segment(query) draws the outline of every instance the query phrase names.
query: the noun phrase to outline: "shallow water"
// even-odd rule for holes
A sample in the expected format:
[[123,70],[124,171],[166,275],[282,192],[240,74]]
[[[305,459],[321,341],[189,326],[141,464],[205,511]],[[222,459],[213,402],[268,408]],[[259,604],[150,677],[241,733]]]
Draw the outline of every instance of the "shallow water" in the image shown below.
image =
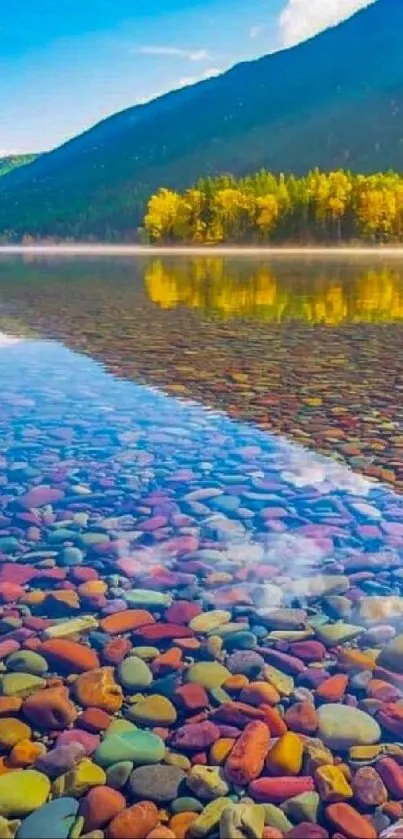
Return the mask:
[[[252,263],[103,260],[38,261],[0,260],[0,825],[4,835],[33,839],[39,835],[84,836],[94,829],[107,839],[202,837],[226,839],[235,825],[252,824],[255,837],[365,836],[374,839],[400,817],[403,792],[403,714],[399,702],[403,697],[403,480],[401,415],[403,279],[397,269],[336,264]],[[231,809],[211,816],[210,802],[227,793]],[[292,797],[310,792],[309,825]],[[264,811],[252,801],[289,806],[288,813]],[[347,764],[344,775],[333,760]]]

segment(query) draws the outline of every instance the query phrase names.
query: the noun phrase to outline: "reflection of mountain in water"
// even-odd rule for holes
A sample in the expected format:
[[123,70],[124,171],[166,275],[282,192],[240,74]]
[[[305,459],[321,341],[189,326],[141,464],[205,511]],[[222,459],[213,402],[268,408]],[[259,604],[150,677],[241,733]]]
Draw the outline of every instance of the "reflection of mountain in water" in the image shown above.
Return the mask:
[[403,319],[403,275],[398,270],[385,267],[369,270],[357,269],[349,276],[330,265],[319,271],[305,266],[301,277],[294,273],[277,275],[275,266],[268,267],[250,260],[247,264],[217,257],[202,258],[183,261],[155,259],[146,269],[145,282],[148,295],[153,302],[164,309],[174,309],[180,305],[225,319],[233,317],[252,317],[274,322],[300,320],[310,323],[339,324],[345,322],[380,322]]

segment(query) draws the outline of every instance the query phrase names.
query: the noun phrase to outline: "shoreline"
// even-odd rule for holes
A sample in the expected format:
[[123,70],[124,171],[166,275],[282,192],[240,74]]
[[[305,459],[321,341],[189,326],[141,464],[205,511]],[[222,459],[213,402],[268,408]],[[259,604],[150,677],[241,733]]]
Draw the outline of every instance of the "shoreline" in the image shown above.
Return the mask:
[[212,254],[220,256],[255,257],[263,256],[268,257],[293,257],[298,256],[307,257],[326,256],[337,257],[342,256],[365,257],[369,256],[403,258],[403,246],[342,246],[338,247],[312,246],[257,247],[221,245],[215,246],[160,246],[81,243],[83,244],[27,245],[0,245],[0,255],[56,255],[75,256],[87,255],[112,256],[207,256]]

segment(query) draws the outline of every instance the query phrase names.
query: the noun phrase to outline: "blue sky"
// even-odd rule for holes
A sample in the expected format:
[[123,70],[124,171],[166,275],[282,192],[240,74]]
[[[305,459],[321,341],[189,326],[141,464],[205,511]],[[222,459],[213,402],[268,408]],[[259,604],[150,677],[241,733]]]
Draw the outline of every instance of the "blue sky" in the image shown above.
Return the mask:
[[342,19],[373,0],[21,0],[5,0],[0,19],[0,156],[9,153],[47,150],[82,131],[109,114],[151,98],[165,91],[220,72],[232,65],[293,44]]

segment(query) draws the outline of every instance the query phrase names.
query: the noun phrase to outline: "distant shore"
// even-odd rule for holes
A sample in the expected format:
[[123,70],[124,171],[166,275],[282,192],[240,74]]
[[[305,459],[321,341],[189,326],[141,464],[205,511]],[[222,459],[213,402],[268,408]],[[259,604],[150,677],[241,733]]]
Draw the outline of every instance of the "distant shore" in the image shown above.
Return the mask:
[[349,246],[345,245],[337,247],[331,246],[286,246],[271,247],[218,245],[210,246],[148,246],[144,245],[104,244],[83,243],[79,244],[65,244],[61,243],[53,245],[38,244],[26,245],[0,245],[0,255],[25,254],[33,255],[66,256],[205,256],[212,254],[220,256],[257,257],[330,257],[367,257],[386,257],[403,258],[403,246]]

